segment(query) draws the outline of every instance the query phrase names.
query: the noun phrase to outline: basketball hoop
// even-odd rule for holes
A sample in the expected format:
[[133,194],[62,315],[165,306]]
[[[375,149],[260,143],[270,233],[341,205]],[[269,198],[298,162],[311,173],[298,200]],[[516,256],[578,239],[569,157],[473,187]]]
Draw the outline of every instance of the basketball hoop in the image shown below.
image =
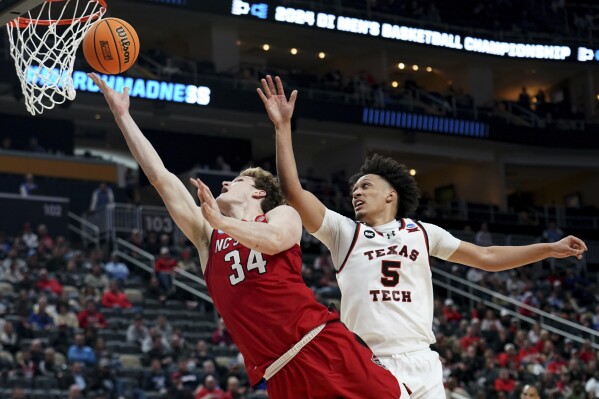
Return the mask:
[[10,51],[15,63],[16,70],[25,99],[26,108],[32,115],[41,114],[44,110],[74,99],[76,95],[72,78],[76,52],[85,34],[93,22],[101,18],[106,11],[106,0],[46,0],[42,5],[15,19],[6,25],[10,44]]

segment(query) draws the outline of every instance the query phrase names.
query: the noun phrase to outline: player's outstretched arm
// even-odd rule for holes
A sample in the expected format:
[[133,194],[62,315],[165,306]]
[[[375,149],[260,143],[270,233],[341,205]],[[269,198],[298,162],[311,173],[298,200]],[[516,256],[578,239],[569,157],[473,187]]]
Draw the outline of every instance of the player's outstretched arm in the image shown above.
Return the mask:
[[297,212],[291,207],[283,205],[275,208],[266,214],[268,223],[259,223],[245,222],[222,214],[209,188],[199,179],[195,179],[191,181],[198,189],[198,194],[201,204],[202,213],[212,228],[223,231],[243,245],[264,254],[273,255],[288,249],[300,241],[301,237],[301,220]]
[[276,159],[277,173],[281,183],[281,187],[288,203],[299,212],[302,221],[308,232],[316,232],[322,224],[326,210],[325,206],[311,193],[303,189],[299,180],[292,144],[291,129],[291,121],[298,93],[295,89],[291,94],[289,100],[287,100],[282,83],[279,77],[275,77],[274,82],[271,76],[267,76],[262,82],[262,89],[258,88],[257,91],[265,106],[267,112],[276,129]]
[[583,253],[588,250],[586,244],[578,238],[573,236],[568,236],[558,242],[552,243],[544,243],[521,246],[503,246],[481,247],[475,245],[467,242],[461,242],[458,248],[448,260],[454,262],[488,271],[494,272],[511,269],[537,262],[550,257],[559,258],[564,258],[572,256],[582,259]]
[[[90,77],[103,93],[109,106],[133,156],[140,165],[150,182],[157,190],[174,220],[184,233],[201,251],[206,247],[208,226],[193,198],[179,178],[167,170],[159,156],[151,144],[143,134],[129,113],[129,98],[128,94],[129,88],[125,87],[124,93],[118,93],[112,89],[101,79],[97,75],[92,73]],[[206,254],[200,253],[202,264],[207,258]]]

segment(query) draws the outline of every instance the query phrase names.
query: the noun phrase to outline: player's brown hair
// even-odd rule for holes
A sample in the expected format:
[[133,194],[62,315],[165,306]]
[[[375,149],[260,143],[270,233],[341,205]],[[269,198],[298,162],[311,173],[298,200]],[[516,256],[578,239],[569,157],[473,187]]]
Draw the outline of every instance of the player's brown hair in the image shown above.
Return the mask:
[[398,194],[398,205],[396,214],[396,218],[402,218],[407,216],[418,208],[420,195],[420,191],[415,180],[409,173],[409,171],[405,165],[400,163],[389,157],[385,157],[378,154],[375,154],[365,160],[358,173],[349,178],[350,188],[363,176],[368,174],[372,174],[380,176],[388,182]]
[[254,187],[260,190],[264,190],[267,194],[261,203],[261,208],[264,214],[278,206],[286,204],[278,179],[269,172],[259,167],[244,169],[238,176],[246,176],[254,178]]

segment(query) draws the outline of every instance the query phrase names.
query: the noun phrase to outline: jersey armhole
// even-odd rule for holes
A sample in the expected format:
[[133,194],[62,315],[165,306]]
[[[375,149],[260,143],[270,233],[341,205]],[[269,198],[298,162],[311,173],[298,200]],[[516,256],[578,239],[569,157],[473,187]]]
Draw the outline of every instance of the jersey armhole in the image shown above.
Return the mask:
[[428,235],[426,231],[420,222],[414,220],[414,221],[420,228],[422,232],[424,237],[427,250],[427,254],[429,259],[429,267],[430,265],[430,252],[429,239]]
[[352,242],[344,260],[340,267],[338,271],[336,271],[337,274],[341,272],[345,266],[349,257],[350,256],[357,241],[358,236],[361,229],[361,225],[360,223],[356,223],[356,227],[352,241]]

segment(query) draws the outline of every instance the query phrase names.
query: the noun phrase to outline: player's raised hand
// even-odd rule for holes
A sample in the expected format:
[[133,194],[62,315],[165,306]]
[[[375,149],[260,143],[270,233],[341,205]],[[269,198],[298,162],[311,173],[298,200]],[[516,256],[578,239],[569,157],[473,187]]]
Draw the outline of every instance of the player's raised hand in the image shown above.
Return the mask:
[[257,91],[264,104],[268,114],[271,120],[275,126],[290,122],[292,117],[298,93],[295,89],[291,94],[288,101],[285,94],[282,82],[278,76],[273,80],[271,76],[267,74],[266,78],[261,80],[262,85],[262,89],[258,88]]
[[103,80],[95,73],[88,73],[88,75],[92,80],[101,90],[111,110],[115,116],[124,114],[128,112],[130,103],[129,96],[129,88],[125,87],[123,93],[118,93],[107,85],[107,83]]
[[200,201],[203,216],[213,229],[219,229],[225,217],[221,212],[216,201],[207,185],[206,185],[198,178],[194,179],[190,179],[191,183],[197,188],[197,194]]
[[552,248],[553,252],[552,256],[556,258],[564,258],[572,256],[582,259],[583,253],[587,251],[588,249],[585,243],[580,239],[574,236],[568,236],[557,242],[553,244]]

